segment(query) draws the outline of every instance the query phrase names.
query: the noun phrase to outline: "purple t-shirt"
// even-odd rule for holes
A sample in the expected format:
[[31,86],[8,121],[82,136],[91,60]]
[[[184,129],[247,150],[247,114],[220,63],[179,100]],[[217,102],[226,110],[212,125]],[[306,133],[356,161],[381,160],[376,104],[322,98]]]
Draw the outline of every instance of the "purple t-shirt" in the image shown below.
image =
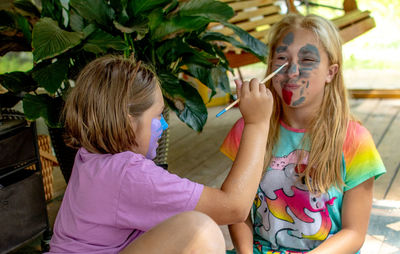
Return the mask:
[[204,186],[170,173],[155,165],[153,161],[147,159],[142,155],[131,152],[125,152],[117,154],[96,154],[90,153],[82,147],[77,153],[71,177],[55,222],[53,235],[50,245],[50,253],[118,253],[137,237],[168,218],[181,212],[193,210],[198,202]]

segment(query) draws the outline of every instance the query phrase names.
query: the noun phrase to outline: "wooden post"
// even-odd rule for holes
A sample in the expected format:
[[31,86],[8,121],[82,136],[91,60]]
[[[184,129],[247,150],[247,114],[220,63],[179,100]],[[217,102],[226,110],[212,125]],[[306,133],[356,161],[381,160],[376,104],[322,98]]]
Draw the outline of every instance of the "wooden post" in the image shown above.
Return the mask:
[[343,8],[345,12],[345,13],[350,12],[354,10],[357,10],[358,8],[356,1],[357,0],[344,0],[343,3]]
[[294,4],[294,0],[285,0],[286,2],[287,7],[288,9],[288,13],[299,13],[299,12],[295,6]]

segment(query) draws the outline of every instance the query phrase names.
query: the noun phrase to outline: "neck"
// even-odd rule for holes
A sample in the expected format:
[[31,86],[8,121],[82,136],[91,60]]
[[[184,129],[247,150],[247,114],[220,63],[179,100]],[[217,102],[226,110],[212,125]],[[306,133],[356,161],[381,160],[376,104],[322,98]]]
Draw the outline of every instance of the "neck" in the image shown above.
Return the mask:
[[293,128],[300,129],[309,129],[312,120],[314,116],[317,112],[317,110],[310,107],[294,108],[288,107],[287,105],[283,105],[282,110],[283,108],[283,121],[288,125]]

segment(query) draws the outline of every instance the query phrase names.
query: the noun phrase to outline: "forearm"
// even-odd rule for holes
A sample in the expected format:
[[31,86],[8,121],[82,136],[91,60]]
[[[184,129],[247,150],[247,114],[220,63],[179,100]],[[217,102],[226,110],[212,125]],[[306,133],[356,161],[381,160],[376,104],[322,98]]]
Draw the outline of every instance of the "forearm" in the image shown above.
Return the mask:
[[257,125],[253,124],[246,124],[244,128],[239,149],[231,170],[226,179],[221,187],[221,190],[230,197],[228,199],[230,204],[240,208],[244,216],[248,215],[251,205],[257,190],[264,166],[264,158],[269,128],[269,122]]
[[320,245],[317,248],[307,253],[312,254],[318,253],[319,254],[352,254],[357,252],[361,248],[363,243],[365,239],[365,234],[361,234],[361,233],[355,230],[347,229],[343,229],[325,241]]
[[246,221],[241,223],[234,224],[229,226],[230,235],[234,246],[238,254],[249,254],[253,253],[253,236],[252,223],[250,219],[250,217],[248,217]]

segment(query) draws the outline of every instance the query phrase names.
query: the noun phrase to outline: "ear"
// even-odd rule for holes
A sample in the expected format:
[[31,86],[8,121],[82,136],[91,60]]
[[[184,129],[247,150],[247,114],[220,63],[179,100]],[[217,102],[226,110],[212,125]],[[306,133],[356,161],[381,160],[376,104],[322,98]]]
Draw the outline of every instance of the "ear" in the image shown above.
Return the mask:
[[328,67],[328,73],[326,77],[326,83],[328,83],[332,81],[334,77],[337,73],[339,68],[338,64],[333,64]]

